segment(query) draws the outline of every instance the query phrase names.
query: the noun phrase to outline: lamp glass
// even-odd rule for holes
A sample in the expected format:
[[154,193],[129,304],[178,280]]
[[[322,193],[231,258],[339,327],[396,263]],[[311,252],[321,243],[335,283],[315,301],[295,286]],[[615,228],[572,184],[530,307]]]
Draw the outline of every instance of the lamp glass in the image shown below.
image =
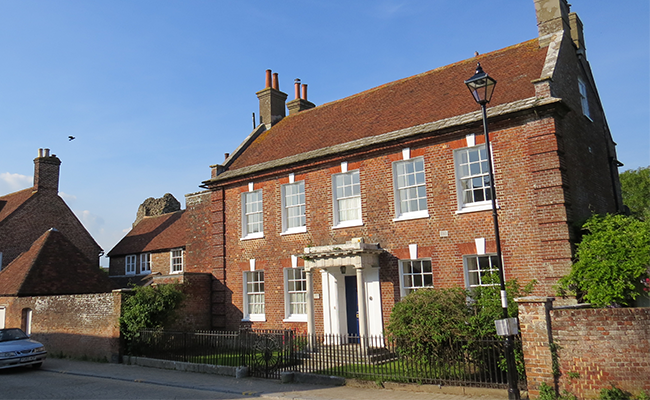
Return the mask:
[[491,77],[486,73],[483,70],[479,62],[475,75],[465,81],[465,83],[470,91],[475,100],[479,104],[486,104],[490,101],[497,81]]

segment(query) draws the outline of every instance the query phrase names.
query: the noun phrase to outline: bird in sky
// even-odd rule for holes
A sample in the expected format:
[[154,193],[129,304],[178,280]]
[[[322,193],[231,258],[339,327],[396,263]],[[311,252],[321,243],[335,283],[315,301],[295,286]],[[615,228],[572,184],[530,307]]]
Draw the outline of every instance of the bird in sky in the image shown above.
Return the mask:
[[71,141],[75,139],[75,137],[73,136],[68,136],[69,141]]

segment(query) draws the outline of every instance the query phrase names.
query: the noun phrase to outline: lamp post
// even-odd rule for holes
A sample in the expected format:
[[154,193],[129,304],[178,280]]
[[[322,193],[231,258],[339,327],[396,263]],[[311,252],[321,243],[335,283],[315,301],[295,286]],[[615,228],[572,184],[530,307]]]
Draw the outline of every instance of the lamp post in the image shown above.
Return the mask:
[[[496,194],[491,152],[487,123],[486,105],[490,102],[497,81],[482,70],[480,63],[478,63],[475,74],[465,82],[475,101],[481,106],[486,150],[486,155],[488,163],[490,190],[497,255],[497,262],[500,285],[500,289],[503,318],[507,327],[508,316],[508,311],[507,294],[505,288],[505,277],[502,262],[502,254],[501,250],[496,199]],[[518,377],[515,364],[513,342],[513,331],[508,331],[506,335],[506,353],[508,388],[508,398],[511,400],[520,400],[520,393],[518,387]]]

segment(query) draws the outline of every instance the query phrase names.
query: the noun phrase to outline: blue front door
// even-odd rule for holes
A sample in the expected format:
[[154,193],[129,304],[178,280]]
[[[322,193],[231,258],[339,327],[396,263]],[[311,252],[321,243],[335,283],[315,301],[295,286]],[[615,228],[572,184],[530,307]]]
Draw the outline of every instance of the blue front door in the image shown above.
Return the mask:
[[358,308],[357,283],[356,276],[345,276],[346,309],[347,315],[347,331],[349,336],[355,336],[354,338],[350,338],[350,342],[358,342],[359,329]]

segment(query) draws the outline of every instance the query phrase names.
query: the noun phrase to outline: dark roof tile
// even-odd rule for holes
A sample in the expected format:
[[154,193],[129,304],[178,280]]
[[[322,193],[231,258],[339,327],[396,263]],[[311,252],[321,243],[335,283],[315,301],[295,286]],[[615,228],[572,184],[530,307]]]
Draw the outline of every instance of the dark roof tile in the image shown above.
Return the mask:
[[499,81],[490,107],[536,96],[532,80],[540,77],[545,61],[547,48],[539,48],[538,40],[534,39],[520,44],[380,86],[349,97],[288,116],[258,137],[233,161],[227,170],[233,170],[323,148],[476,111],[477,106],[463,82],[473,75],[477,62],[481,62],[484,70]]
[[11,296],[29,296],[75,294],[98,293],[110,291],[112,287],[107,276],[86,257],[60,232],[51,228],[32,244],[29,250],[19,256],[0,272],[0,295]]
[[184,209],[177,212],[164,214],[160,216],[151,216],[145,217],[107,254],[110,257],[171,249],[185,246],[187,241],[187,217]]

